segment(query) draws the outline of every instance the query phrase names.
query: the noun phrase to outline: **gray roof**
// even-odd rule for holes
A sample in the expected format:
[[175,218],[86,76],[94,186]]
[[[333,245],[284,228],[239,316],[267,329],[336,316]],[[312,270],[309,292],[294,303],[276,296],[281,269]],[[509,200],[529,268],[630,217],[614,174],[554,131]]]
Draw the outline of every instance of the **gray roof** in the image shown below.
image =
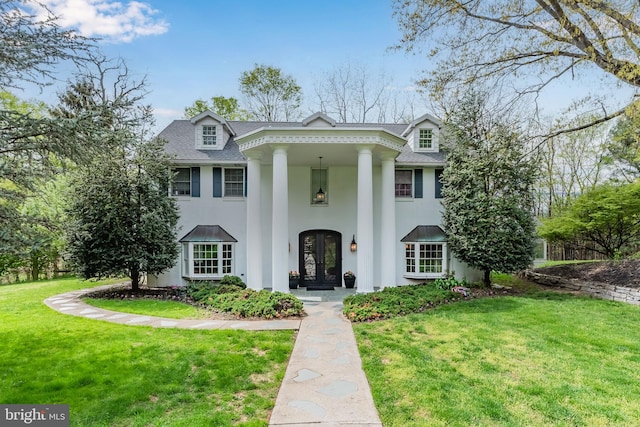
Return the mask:
[[237,242],[237,240],[222,228],[218,225],[199,225],[194,228],[182,238],[179,241],[180,243],[185,242]]
[[[234,139],[261,128],[280,128],[303,127],[303,122],[274,122],[252,121],[228,121],[229,126],[235,131],[236,135],[230,137],[222,150],[200,150],[195,148],[195,139],[196,125],[190,120],[175,120],[159,133],[158,137],[166,140],[165,151],[169,154],[175,156],[176,160],[197,162],[204,161],[212,161],[226,163],[231,163],[235,162],[244,163],[246,159],[239,149]],[[406,143],[402,150],[395,162],[403,164],[445,164],[445,153],[414,153]],[[347,123],[336,123],[334,129],[361,128],[382,129],[400,137],[403,131],[407,129],[407,124]]]
[[438,226],[434,225],[420,225],[416,227],[410,232],[400,240],[403,242],[442,242],[446,241],[446,235],[442,229]]

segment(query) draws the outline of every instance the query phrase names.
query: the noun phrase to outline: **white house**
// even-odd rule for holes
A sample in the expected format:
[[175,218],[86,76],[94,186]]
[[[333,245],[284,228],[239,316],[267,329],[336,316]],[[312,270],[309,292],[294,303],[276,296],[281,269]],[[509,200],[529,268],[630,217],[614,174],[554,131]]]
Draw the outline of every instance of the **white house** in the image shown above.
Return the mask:
[[440,176],[446,157],[439,149],[441,123],[432,116],[424,115],[410,124],[361,124],[339,123],[322,113],[316,113],[300,122],[258,122],[228,121],[211,112],[205,112],[190,120],[176,120],[158,135],[167,140],[166,151],[175,156],[176,177],[170,191],[180,206],[179,236],[181,258],[174,268],[159,276],[148,278],[151,285],[179,285],[195,280],[219,280],[226,274],[240,276],[250,288],[288,292],[289,271],[300,271],[302,286],[318,289],[343,286],[343,272],[355,272],[357,292],[370,292],[377,288],[420,282],[448,275],[475,280],[481,276],[452,257],[441,227]]

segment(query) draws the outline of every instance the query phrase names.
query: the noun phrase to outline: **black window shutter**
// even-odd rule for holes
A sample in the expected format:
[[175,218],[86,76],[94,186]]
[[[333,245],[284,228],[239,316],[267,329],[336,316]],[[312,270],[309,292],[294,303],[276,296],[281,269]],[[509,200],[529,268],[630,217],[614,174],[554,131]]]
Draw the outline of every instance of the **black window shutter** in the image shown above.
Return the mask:
[[441,179],[443,171],[443,169],[436,169],[435,172],[435,198],[442,198],[442,186]]
[[421,169],[415,169],[414,172],[414,198],[423,198],[423,170]]
[[191,196],[194,197],[200,197],[200,167],[192,167],[191,170]]
[[217,167],[213,167],[213,197],[222,197],[222,168]]
[[246,166],[244,169],[244,196],[247,197],[248,193],[248,169]]

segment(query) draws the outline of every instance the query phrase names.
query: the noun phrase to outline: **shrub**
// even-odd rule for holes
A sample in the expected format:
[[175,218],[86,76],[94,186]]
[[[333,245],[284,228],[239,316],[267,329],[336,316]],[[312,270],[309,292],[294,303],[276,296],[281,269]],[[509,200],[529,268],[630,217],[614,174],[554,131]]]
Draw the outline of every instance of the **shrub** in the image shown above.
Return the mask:
[[396,316],[420,312],[446,302],[462,298],[461,295],[454,293],[447,289],[438,289],[429,284],[416,285],[387,288],[377,292],[351,295],[344,299],[344,313],[350,321],[358,321],[379,320]]
[[220,285],[231,285],[239,287],[242,289],[246,289],[246,285],[242,280],[241,278],[237,276],[225,275],[221,281],[220,280]]
[[[272,292],[265,290],[257,291],[250,289],[242,289],[234,285],[219,285],[208,289],[204,288],[193,294],[192,297],[195,301],[216,311],[229,313],[239,317],[248,318],[261,318],[265,319],[282,318],[292,316],[298,316],[303,314],[303,303],[293,295],[279,292]],[[223,289],[227,291],[219,292]]]
[[439,278],[434,281],[433,284],[436,289],[445,290],[450,290],[457,286],[461,286],[465,287],[469,285],[467,285],[466,280],[460,281],[456,280],[453,276],[451,276],[444,278]]

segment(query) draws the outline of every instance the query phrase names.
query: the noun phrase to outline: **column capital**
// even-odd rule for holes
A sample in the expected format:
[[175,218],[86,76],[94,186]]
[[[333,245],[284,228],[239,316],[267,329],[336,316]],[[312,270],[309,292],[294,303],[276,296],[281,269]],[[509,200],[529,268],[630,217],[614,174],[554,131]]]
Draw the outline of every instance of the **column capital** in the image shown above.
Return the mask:
[[289,145],[287,144],[272,144],[271,147],[274,154],[277,153],[285,153],[288,151]]
[[359,145],[355,145],[355,149],[360,153],[372,153],[373,149],[376,146],[372,144],[357,144]]

